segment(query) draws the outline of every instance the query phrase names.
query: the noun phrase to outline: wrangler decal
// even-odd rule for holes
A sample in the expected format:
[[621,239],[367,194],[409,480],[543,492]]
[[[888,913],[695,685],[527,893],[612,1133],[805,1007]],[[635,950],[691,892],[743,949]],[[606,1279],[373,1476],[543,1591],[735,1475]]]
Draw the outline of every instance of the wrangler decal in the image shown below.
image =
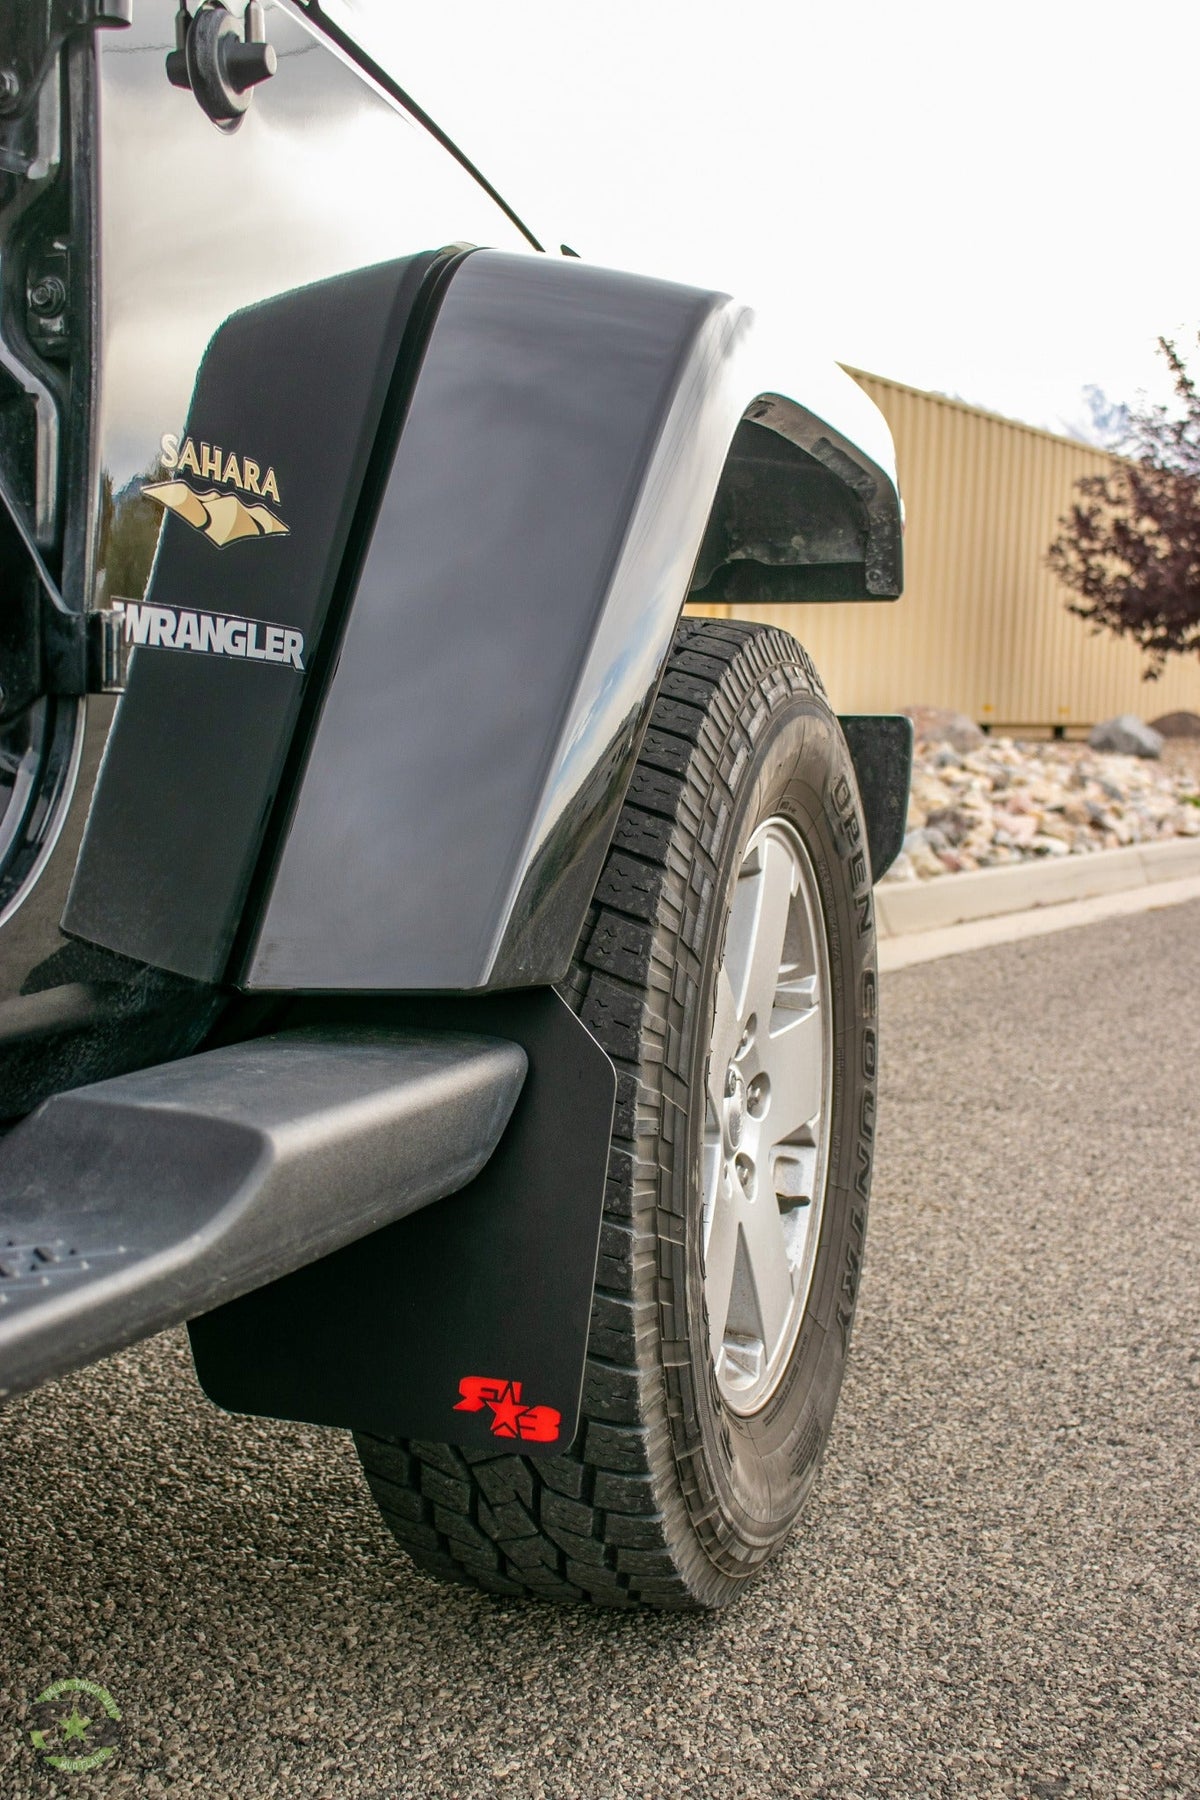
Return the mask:
[[123,634],[126,644],[204,653],[261,662],[282,663],[303,672],[304,637],[300,631],[232,615],[217,614],[197,609],[177,608],[129,600],[113,600],[113,610],[123,616]]

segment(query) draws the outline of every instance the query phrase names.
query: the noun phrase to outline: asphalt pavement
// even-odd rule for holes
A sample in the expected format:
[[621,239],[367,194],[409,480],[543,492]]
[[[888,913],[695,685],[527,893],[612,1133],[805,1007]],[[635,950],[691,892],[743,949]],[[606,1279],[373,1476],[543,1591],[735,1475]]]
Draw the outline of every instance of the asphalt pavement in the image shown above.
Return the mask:
[[[850,1375],[817,1493],[786,1551],[738,1606],[719,1616],[616,1616],[512,1604],[436,1586],[406,1564],[377,1520],[344,1435],[222,1417],[198,1395],[181,1333],[169,1334],[17,1403],[0,1417],[0,1794],[322,1800],[516,1796],[555,1799],[929,1796],[1200,1796],[1200,1225],[1195,1104],[1200,1053],[1200,902],[950,958],[885,976],[881,1141],[869,1251]],[[50,1771],[28,1741],[36,1694],[63,1676],[102,1684],[120,1712],[114,1755],[92,1775]]]

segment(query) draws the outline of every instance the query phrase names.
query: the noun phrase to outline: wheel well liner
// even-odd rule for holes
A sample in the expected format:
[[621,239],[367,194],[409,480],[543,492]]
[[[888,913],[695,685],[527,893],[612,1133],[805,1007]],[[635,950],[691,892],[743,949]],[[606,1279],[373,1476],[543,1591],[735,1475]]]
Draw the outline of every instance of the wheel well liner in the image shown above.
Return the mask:
[[895,490],[885,474],[856,447],[792,402],[759,398],[737,427],[712,507],[688,597],[699,602],[786,603],[897,597],[902,583],[901,540]]

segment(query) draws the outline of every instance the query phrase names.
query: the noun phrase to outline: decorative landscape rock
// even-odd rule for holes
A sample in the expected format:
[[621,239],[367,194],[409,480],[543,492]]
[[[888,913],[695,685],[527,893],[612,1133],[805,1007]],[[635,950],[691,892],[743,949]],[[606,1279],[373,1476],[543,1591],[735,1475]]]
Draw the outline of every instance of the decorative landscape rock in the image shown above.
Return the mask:
[[1177,836],[1200,837],[1200,746],[1179,742],[1160,765],[1133,754],[1101,753],[1082,743],[1052,742],[1020,744],[1005,738],[985,738],[966,754],[943,742],[923,741],[916,751],[904,849],[885,881],[929,880],[945,874],[1035,860],[1084,854]]
[[901,710],[913,721],[916,743],[928,742],[948,745],[961,754],[974,749],[984,742],[984,734],[978,725],[965,715],[951,710],[924,706],[908,706]]
[[1163,738],[1191,738],[1200,739],[1200,714],[1184,710],[1162,715],[1150,722],[1150,728],[1158,732]]
[[1163,738],[1159,733],[1135,715],[1126,714],[1097,724],[1090,733],[1088,743],[1091,749],[1150,758],[1161,757]]

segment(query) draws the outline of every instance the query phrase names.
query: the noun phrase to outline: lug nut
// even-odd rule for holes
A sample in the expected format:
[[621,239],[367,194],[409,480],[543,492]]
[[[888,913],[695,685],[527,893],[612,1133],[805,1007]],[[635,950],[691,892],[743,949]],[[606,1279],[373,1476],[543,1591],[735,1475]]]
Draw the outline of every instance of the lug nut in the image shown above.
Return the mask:
[[763,1071],[750,1082],[747,1092],[747,1108],[752,1117],[756,1119],[762,1118],[767,1111],[770,1095],[770,1080]]

